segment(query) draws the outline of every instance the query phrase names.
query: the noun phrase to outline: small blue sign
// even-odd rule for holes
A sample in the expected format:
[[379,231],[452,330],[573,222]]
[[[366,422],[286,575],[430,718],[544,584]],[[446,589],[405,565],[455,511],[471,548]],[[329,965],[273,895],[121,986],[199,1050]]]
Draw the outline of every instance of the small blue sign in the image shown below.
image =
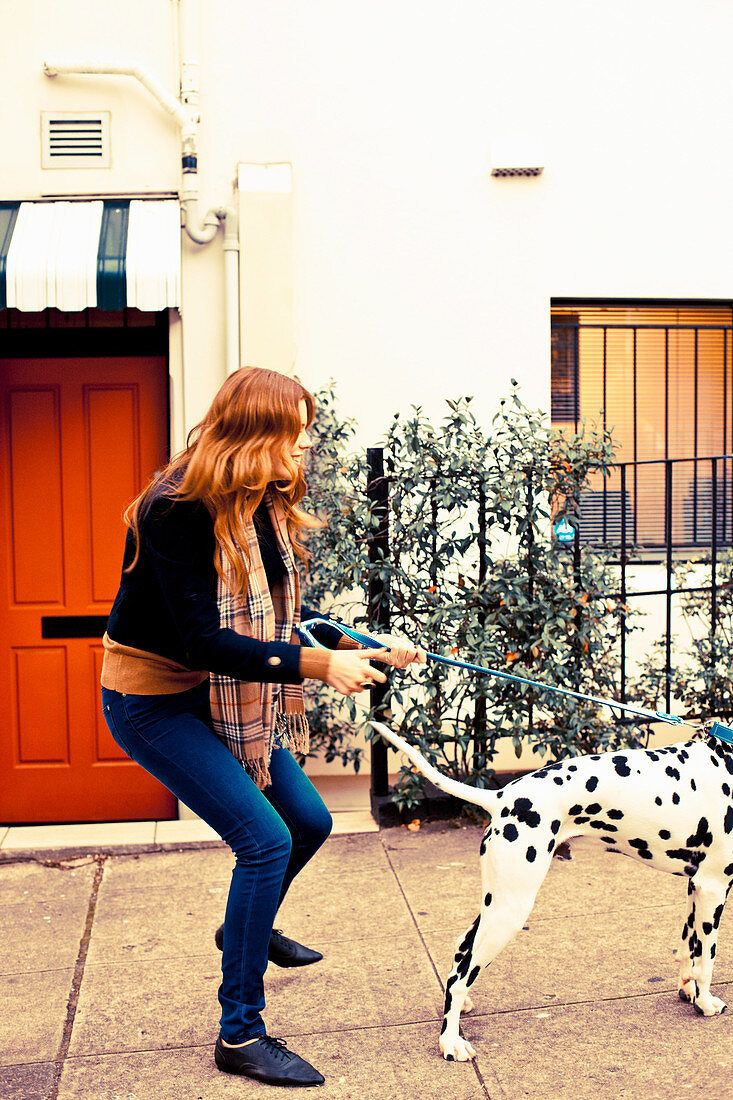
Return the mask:
[[575,535],[575,528],[564,518],[554,526],[554,533],[555,537],[559,542],[568,543],[574,541]]

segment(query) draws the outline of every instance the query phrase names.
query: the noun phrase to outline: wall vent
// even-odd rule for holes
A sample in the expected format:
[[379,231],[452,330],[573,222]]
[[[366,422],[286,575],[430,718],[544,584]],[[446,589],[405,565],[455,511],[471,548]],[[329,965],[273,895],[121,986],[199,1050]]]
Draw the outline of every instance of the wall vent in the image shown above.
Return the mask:
[[109,120],[111,114],[106,111],[94,112],[41,112],[42,168],[106,168],[110,166]]

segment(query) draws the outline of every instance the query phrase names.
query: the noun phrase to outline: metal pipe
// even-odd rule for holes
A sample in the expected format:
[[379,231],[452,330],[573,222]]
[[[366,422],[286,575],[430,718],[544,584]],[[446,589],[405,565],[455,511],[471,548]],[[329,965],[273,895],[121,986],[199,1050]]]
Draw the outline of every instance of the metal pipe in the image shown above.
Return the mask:
[[226,374],[231,374],[240,367],[239,283],[239,239],[238,216],[236,206],[226,207],[224,225],[225,299],[226,352]]

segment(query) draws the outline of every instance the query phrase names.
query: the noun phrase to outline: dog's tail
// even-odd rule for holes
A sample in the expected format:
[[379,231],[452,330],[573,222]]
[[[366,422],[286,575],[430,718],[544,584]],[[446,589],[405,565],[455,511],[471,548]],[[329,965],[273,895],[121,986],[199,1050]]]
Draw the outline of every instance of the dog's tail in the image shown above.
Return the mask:
[[496,792],[477,788],[450,778],[439,771],[428,762],[415,747],[409,744],[381,722],[370,720],[369,724],[387,741],[404,753],[435,786],[449,794],[479,806],[489,813],[493,813],[496,803]]

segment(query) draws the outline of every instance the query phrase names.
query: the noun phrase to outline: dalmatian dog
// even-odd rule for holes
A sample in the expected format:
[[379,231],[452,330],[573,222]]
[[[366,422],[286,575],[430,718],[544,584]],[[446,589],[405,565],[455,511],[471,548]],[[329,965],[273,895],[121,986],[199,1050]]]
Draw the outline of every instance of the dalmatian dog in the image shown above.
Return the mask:
[[664,871],[687,879],[688,911],[676,956],[679,967],[679,996],[704,1017],[723,1013],[727,1005],[710,992],[718,929],[727,896],[733,882],[733,747],[703,731],[691,740],[658,750],[640,749],[568,758],[516,779],[500,790],[476,789],[439,773],[418,751],[380,722],[372,722],[373,729],[410,759],[439,789],[482,807],[492,817],[480,845],[482,903],[478,916],[457,944],[453,968],[447,980],[440,1048],[446,1060],[464,1061],[475,1057],[474,1047],[459,1035],[459,1016],[473,1008],[468,992],[483,968],[489,965],[525,924],[559,843],[592,836],[610,852],[619,852]]

